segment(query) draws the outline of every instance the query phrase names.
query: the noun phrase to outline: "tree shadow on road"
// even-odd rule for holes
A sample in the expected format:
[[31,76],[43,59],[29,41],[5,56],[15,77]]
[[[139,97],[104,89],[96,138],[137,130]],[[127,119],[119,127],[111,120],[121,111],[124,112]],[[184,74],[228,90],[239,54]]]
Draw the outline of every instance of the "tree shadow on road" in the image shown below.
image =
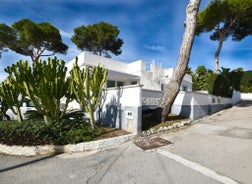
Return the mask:
[[12,166],[7,167],[2,169],[0,169],[0,173],[6,172],[12,170],[17,169],[21,167],[27,166],[28,165],[37,163],[41,161],[49,159],[54,157],[58,154],[54,154],[54,155],[47,156],[45,157],[39,158],[29,161],[22,163]]
[[238,104],[235,106],[239,107],[245,107],[252,106],[252,100],[243,100]]

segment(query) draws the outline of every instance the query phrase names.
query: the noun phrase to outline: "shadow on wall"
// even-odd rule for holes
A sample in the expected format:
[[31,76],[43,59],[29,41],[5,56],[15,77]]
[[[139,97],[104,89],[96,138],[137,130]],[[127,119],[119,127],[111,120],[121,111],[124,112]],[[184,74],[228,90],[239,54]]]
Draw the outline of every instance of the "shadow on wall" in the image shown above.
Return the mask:
[[192,99],[192,97],[191,93],[185,93],[185,95],[184,95],[182,103],[181,108],[179,115],[183,117],[187,117],[189,118],[191,117],[192,109],[191,103]]
[[[121,129],[121,119],[122,121],[121,112],[121,108],[120,99],[122,95],[123,91],[121,88],[118,88],[117,91],[116,95],[115,95],[111,98],[109,103],[105,104],[107,93],[106,92],[102,95],[102,99],[100,105],[99,104],[98,117],[98,123],[102,125],[107,126],[114,128],[116,127],[120,129]],[[104,104],[105,105],[105,109],[104,106]],[[117,124],[118,122],[118,126]]]

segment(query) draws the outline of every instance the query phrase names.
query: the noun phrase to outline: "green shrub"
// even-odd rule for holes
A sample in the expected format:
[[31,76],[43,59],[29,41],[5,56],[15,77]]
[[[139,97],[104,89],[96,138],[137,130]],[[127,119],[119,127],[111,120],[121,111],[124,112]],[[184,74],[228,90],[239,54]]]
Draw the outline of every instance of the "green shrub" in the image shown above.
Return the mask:
[[251,93],[252,91],[252,71],[248,71],[244,72],[244,73],[241,80],[241,92],[247,93]]
[[245,86],[241,85],[241,92],[246,93],[252,93],[252,85],[250,86]]
[[46,124],[42,121],[36,121],[26,120],[21,123],[16,121],[0,121],[0,143],[10,145],[42,145],[49,144],[62,145],[66,144],[75,143],[92,140],[93,138],[101,133],[99,127],[93,130],[89,123],[85,123],[74,120],[63,120],[59,122],[51,122]]
[[88,141],[92,140],[95,136],[95,131],[93,131],[93,129],[89,126],[87,126],[82,128],[76,129],[71,129],[71,130],[67,132],[66,137],[66,138],[68,141],[68,142],[73,144],[75,143]]
[[222,75],[218,75],[215,80],[214,82],[213,93],[213,94],[217,96],[228,97],[232,97],[232,92],[233,90],[231,86],[230,85],[230,81],[229,81]]
[[228,97],[228,98],[232,97],[233,88],[231,84],[230,78],[229,78],[222,74],[212,74],[208,79],[208,93],[214,95],[224,97]]
[[44,143],[48,143],[49,142],[44,142],[43,138],[41,138],[40,133],[46,130],[47,129],[46,125],[40,122],[34,122],[26,121],[22,123],[18,123],[17,121],[4,121],[0,122],[0,135],[1,133],[0,141],[1,143],[11,145],[31,145]]

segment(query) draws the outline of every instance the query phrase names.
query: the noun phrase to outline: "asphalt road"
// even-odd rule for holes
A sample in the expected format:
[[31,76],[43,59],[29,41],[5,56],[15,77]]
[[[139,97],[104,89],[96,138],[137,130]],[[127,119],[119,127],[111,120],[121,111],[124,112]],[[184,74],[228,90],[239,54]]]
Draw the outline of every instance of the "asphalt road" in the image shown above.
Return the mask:
[[3,184],[43,184],[54,184],[58,183],[67,184],[97,183],[106,184],[132,184],[130,183],[149,184],[155,183],[162,184],[210,184],[223,183],[232,184],[241,183],[252,184],[252,102],[247,102],[203,119],[191,126],[174,132],[158,134],[158,136],[172,142],[172,144],[154,149],[144,151],[132,142],[126,143],[118,147],[111,148],[98,151],[67,154],[62,154],[49,157],[19,157],[0,155],[0,183]]

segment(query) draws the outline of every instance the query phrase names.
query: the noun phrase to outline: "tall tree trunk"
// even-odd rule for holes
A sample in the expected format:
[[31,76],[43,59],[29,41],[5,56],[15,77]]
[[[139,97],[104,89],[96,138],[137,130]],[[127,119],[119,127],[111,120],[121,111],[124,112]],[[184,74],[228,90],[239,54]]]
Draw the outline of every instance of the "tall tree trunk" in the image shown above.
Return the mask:
[[215,64],[214,73],[218,73],[219,71],[219,55],[223,45],[224,38],[222,37],[221,36],[218,44],[218,47],[215,53]]
[[164,95],[162,99],[161,106],[162,110],[161,115],[161,122],[165,122],[167,117],[171,110],[171,108],[175,100],[177,95],[179,92],[180,85],[186,72],[186,71],[189,61],[192,45],[193,45],[195,32],[197,15],[201,0],[190,0],[186,10],[186,18],[185,29],[184,33],[178,61],[177,65],[174,71],[170,81],[165,87]]

